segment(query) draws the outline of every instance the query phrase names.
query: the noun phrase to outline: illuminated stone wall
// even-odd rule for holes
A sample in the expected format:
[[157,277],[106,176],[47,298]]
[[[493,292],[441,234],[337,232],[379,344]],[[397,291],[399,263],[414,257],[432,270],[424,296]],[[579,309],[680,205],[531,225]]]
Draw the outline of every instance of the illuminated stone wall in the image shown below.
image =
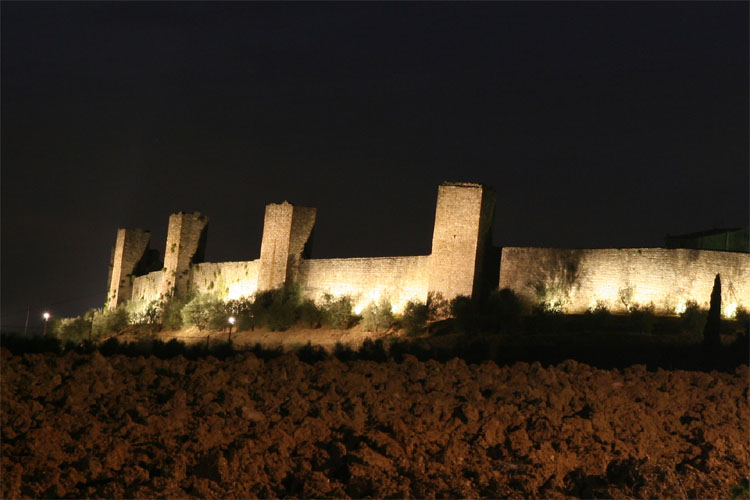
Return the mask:
[[473,296],[479,292],[485,246],[494,215],[494,191],[480,184],[466,183],[444,183],[439,188],[434,227],[431,258],[429,269],[428,290],[432,292],[441,293],[447,300],[459,295]]
[[143,276],[133,277],[132,300],[134,301],[139,301],[145,304],[154,301],[160,300],[162,283],[164,272],[162,270],[152,272]]
[[568,313],[581,313],[600,302],[613,311],[624,311],[628,305],[653,303],[658,313],[680,312],[688,300],[694,300],[707,309],[715,275],[721,273],[723,314],[731,316],[736,306],[750,307],[750,254],[702,250],[649,248],[629,249],[554,249],[507,247],[502,250],[499,288],[511,288],[529,306],[540,300],[539,293],[548,301],[560,301]]
[[150,236],[150,232],[137,229],[119,229],[117,233],[116,242],[111,256],[108,285],[107,305],[112,310],[120,304],[129,301],[132,294],[132,285],[133,279],[132,274],[138,263],[143,257],[148,247]]
[[243,297],[251,297],[257,291],[258,273],[260,260],[251,261],[214,263],[203,263],[192,266],[192,275],[191,290],[200,293],[209,293],[223,300],[234,300]]
[[300,269],[300,282],[306,295],[314,300],[319,301],[326,292],[336,296],[349,295],[354,299],[355,311],[358,312],[371,302],[377,302],[382,296],[387,296],[396,312],[400,312],[409,300],[426,301],[428,285],[427,280],[430,256],[415,256],[413,257],[393,257],[303,260]]
[[164,259],[164,274],[161,286],[161,295],[170,296],[174,294],[181,296],[187,293],[190,279],[190,268],[191,264],[202,262],[204,254],[208,218],[198,212],[188,214],[180,212],[170,215]]
[[296,207],[287,202],[279,204],[268,204],[266,208],[260,257],[260,266],[258,278],[258,288],[262,290],[278,288],[289,282],[296,281],[299,271],[299,267],[308,240],[311,234],[315,221],[316,209],[307,207]]

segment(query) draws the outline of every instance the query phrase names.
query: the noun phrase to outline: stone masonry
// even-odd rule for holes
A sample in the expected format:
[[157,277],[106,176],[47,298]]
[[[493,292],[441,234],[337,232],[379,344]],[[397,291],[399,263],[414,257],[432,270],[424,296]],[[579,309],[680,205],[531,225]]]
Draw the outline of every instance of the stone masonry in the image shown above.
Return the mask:
[[493,190],[480,184],[466,183],[446,183],[439,187],[429,271],[428,293],[440,293],[444,298],[449,300],[459,295],[476,296],[479,292],[485,246],[494,215],[494,194]]
[[161,286],[161,296],[182,296],[186,294],[189,288],[191,265],[204,261],[204,256],[208,218],[198,212],[188,213],[179,213],[170,215],[164,259],[164,271]]
[[268,204],[266,208],[260,258],[260,266],[258,278],[258,290],[265,290],[278,288],[289,282],[296,281],[299,275],[299,267],[314,225],[316,216],[316,209],[307,207],[296,207],[285,201],[280,204]]
[[132,274],[139,262],[143,257],[148,247],[150,239],[150,232],[138,229],[118,229],[116,243],[112,251],[110,266],[110,273],[107,303],[108,309],[114,309],[121,303],[129,301],[132,293]]

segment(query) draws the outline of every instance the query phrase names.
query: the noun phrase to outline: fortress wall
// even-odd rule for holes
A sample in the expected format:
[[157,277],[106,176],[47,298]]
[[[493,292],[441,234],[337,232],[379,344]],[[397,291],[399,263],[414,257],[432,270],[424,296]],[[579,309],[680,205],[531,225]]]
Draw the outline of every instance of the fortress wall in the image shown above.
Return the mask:
[[411,257],[392,257],[303,260],[300,267],[300,281],[307,296],[319,302],[326,292],[335,296],[348,295],[353,297],[357,313],[371,302],[377,301],[383,296],[387,296],[396,312],[400,312],[409,300],[426,301],[427,295],[429,256],[415,256]]
[[158,270],[142,276],[134,277],[132,284],[132,300],[147,303],[153,301],[159,300],[161,295],[161,286],[164,273],[164,270]]
[[198,293],[211,293],[223,300],[234,300],[244,296],[251,297],[257,289],[259,266],[260,260],[249,261],[212,263],[200,263],[192,266],[192,275],[191,290]]
[[114,309],[120,304],[128,301],[132,294],[132,274],[138,263],[143,257],[148,247],[150,236],[150,232],[137,229],[118,229],[116,243],[111,256],[109,275],[107,302],[109,309]]
[[502,250],[499,288],[512,288],[528,306],[537,302],[537,289],[544,290],[549,298],[567,302],[565,310],[570,313],[581,313],[602,300],[612,311],[625,311],[625,306],[620,297],[632,295],[631,304],[653,304],[658,312],[667,313],[681,312],[687,300],[694,300],[707,309],[715,275],[722,274],[722,308],[724,314],[731,315],[738,305],[750,308],[750,254],[702,250],[649,248],[633,249],[561,249],[508,247]]
[[187,292],[190,279],[190,268],[191,264],[203,261],[205,246],[208,219],[199,212],[189,213],[180,212],[170,215],[164,259],[165,276],[162,282],[161,294],[166,295],[176,295],[181,296]]

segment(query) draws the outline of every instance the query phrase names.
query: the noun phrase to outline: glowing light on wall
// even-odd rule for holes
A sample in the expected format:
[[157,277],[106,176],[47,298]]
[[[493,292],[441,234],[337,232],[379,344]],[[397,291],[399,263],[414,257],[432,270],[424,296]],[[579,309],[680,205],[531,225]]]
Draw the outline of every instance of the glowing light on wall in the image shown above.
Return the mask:
[[675,308],[675,313],[679,315],[685,312],[687,308],[687,301],[684,299],[682,299]]
[[723,316],[726,318],[735,318],[736,316],[738,306],[739,305],[735,302],[729,304],[724,307]]
[[235,300],[239,299],[243,297],[250,297],[255,293],[257,289],[257,285],[254,283],[246,281],[242,281],[229,285],[226,300]]

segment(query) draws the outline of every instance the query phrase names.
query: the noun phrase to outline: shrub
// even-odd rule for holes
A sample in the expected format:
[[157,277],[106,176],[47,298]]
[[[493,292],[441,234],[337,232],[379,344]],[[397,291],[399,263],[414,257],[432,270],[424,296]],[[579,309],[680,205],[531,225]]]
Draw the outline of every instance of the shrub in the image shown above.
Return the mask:
[[597,300],[596,304],[584,313],[585,322],[590,328],[597,329],[608,328],[612,326],[614,322],[612,315],[609,310],[606,301],[601,300]]
[[456,330],[465,333],[475,333],[479,330],[478,312],[474,303],[470,297],[461,295],[454,298],[451,302],[451,312],[453,317]]
[[377,304],[373,303],[369,304],[362,312],[362,324],[366,331],[375,332],[387,329],[392,325],[394,320],[392,312],[392,307],[388,298],[382,297]]
[[682,325],[685,331],[696,333],[702,332],[704,326],[705,326],[707,315],[707,311],[701,308],[696,301],[691,299],[687,301],[684,311],[680,315]]
[[388,360],[388,355],[382,339],[374,341],[370,339],[366,339],[358,351],[357,354],[358,359],[379,362],[384,362]]
[[426,326],[429,316],[429,307],[425,304],[415,301],[409,301],[406,305],[403,312],[402,325],[409,336],[416,336],[423,332]]
[[636,331],[639,331],[643,333],[649,333],[653,332],[656,317],[654,313],[654,306],[653,303],[646,305],[631,304],[630,311],[631,328]]
[[309,342],[296,352],[299,360],[306,363],[311,365],[319,361],[323,361],[328,358],[328,354],[323,347],[319,346],[314,346]]
[[318,328],[321,326],[323,319],[323,313],[312,300],[308,299],[299,306],[299,319],[301,324],[307,328]]
[[519,327],[522,307],[520,301],[513,291],[507,288],[493,291],[488,298],[485,306],[487,319],[488,327],[494,331],[501,331],[505,332],[513,330]]
[[92,337],[92,323],[96,310],[92,310],[73,318],[61,318],[54,320],[49,330],[52,336],[60,340],[64,343],[70,342],[78,343]]
[[298,310],[302,302],[301,294],[301,290],[298,284],[292,283],[278,289],[260,292],[256,294],[254,302],[250,308],[251,316],[251,321],[254,325],[265,326],[271,330],[278,331],[285,330],[295,324],[298,318]]
[[170,330],[179,330],[183,325],[183,321],[181,312],[183,308],[190,299],[190,297],[184,297],[168,296],[170,297],[163,298],[160,305],[160,311],[159,320],[163,328]]
[[342,342],[337,342],[334,347],[333,355],[341,361],[345,362],[354,360],[356,355],[355,351],[350,347],[341,343]]
[[226,325],[227,317],[223,302],[216,298],[208,294],[199,294],[189,301],[183,308],[181,312],[184,326],[196,325],[201,332],[207,328],[218,329],[222,328]]
[[124,329],[130,322],[130,317],[125,304],[121,304],[116,309],[99,311],[93,314],[92,323],[92,336],[96,338],[115,333]]
[[326,327],[341,329],[347,328],[351,324],[353,308],[351,297],[347,296],[341,296],[335,299],[330,293],[323,296],[322,313],[322,322]]
[[428,292],[427,305],[429,313],[429,320],[440,320],[449,318],[451,315],[451,302],[445,299],[441,292]]
[[253,301],[247,297],[225,302],[225,310],[227,314],[235,317],[236,319],[237,331],[240,331],[252,329],[254,325],[252,310]]

